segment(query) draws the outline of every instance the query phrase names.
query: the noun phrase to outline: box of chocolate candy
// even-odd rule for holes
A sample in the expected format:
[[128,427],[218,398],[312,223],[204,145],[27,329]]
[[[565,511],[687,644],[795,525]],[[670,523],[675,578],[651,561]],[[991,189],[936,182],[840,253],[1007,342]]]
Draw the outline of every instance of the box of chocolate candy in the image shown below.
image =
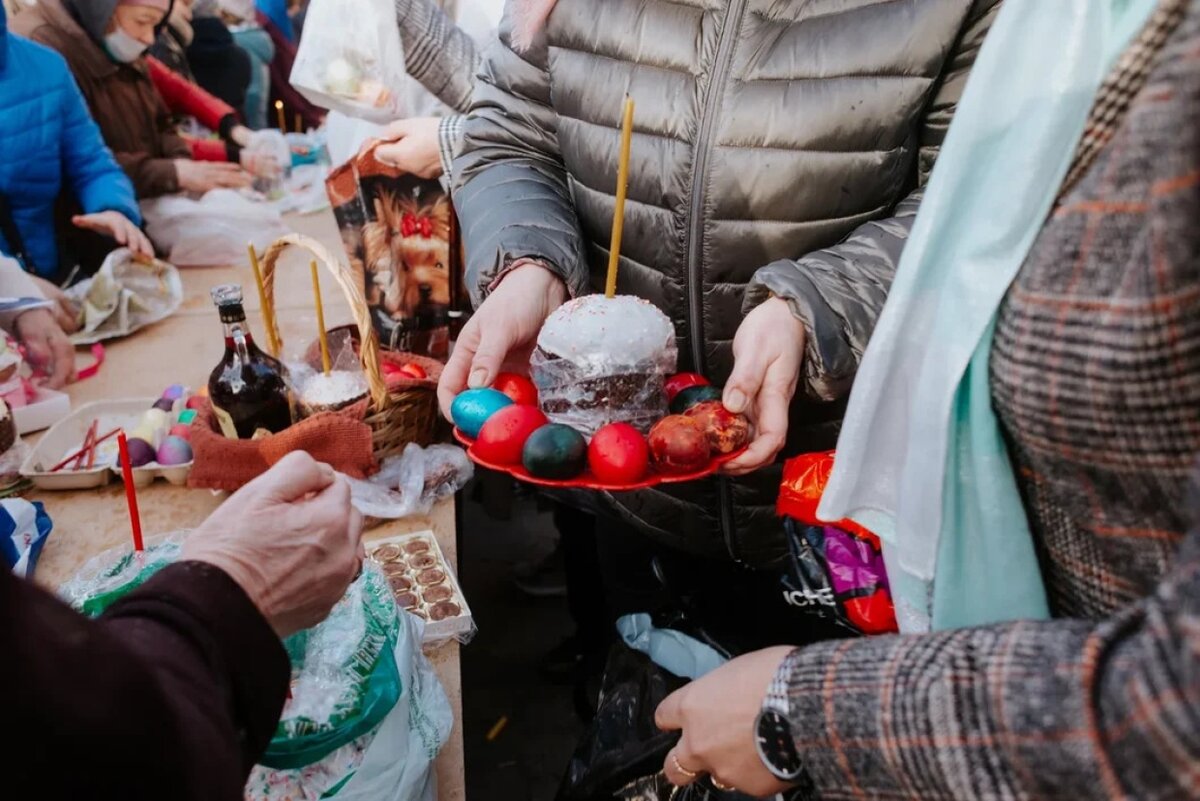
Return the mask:
[[473,634],[475,628],[472,615],[454,573],[431,531],[423,531],[412,534],[395,536],[366,542],[368,557],[379,564],[388,580],[394,598],[400,608],[425,620],[424,642],[429,643],[454,638],[465,644]]

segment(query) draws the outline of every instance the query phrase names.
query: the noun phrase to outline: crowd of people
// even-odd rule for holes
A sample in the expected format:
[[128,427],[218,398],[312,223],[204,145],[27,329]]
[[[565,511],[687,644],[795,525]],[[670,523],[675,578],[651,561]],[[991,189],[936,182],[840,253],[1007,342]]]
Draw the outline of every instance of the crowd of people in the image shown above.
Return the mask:
[[[680,735],[661,767],[670,783],[793,798],[1200,798],[1200,542],[1192,500],[1200,427],[1200,0],[909,0],[887,3],[510,0],[498,30],[482,47],[433,0],[395,2],[408,73],[444,105],[443,116],[400,119],[380,131],[379,160],[449,185],[461,227],[474,313],[459,336],[438,388],[444,412],[462,389],[490,386],[501,371],[524,368],[544,320],[567,300],[602,289],[607,271],[622,98],[637,100],[618,291],[652,301],[675,323],[681,369],[702,373],[723,389],[723,405],[750,418],[755,436],[720,478],[624,493],[554,495],[583,664],[602,665],[617,617],[634,612],[673,615],[732,659],[668,697],[657,710],[657,726]],[[240,185],[280,165],[256,160],[244,147],[276,99],[311,125],[322,115],[287,84],[304,9],[221,0],[36,0],[0,29],[0,250],[13,258],[0,292],[53,296],[63,279],[93,269],[116,244],[149,256],[138,199]],[[283,701],[281,635],[320,618],[354,574],[361,523],[332,474],[296,456],[222,506],[183,561],[94,623],[83,623],[5,576],[6,609],[28,609],[91,643],[76,656],[118,660],[158,676],[123,732],[135,739],[168,714],[178,753],[144,778],[189,784],[176,797],[234,798]],[[775,511],[783,458],[837,448],[835,468],[820,509],[824,520],[854,520],[881,538],[901,634],[863,638],[788,612],[777,587],[789,550]],[[63,322],[43,309],[10,321],[14,335],[37,346],[66,382]],[[71,654],[30,653],[48,681],[70,680]],[[119,741],[93,753],[92,779],[120,769]],[[26,731],[50,731],[45,710],[17,707]],[[190,675],[219,704],[201,709],[194,693],[171,690]],[[287,536],[329,555],[299,566]],[[212,138],[181,135],[178,117],[192,117]],[[93,712],[129,688],[97,688]]]

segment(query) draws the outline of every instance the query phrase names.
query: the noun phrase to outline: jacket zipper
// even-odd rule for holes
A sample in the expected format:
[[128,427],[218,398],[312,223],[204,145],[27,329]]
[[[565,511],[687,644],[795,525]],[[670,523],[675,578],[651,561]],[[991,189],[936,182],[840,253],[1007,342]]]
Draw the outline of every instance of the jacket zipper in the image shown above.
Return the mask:
[[[705,186],[711,153],[711,137],[719,100],[727,83],[736,41],[747,0],[733,0],[729,5],[722,27],[713,69],[705,95],[695,147],[692,176],[692,186],[688,226],[689,233],[686,263],[687,269],[691,344],[694,370],[706,375],[705,343],[703,319],[703,280],[701,260],[704,220],[703,207]],[[730,490],[726,479],[719,478],[719,523],[727,549],[735,561],[741,562],[733,538],[735,529]]]

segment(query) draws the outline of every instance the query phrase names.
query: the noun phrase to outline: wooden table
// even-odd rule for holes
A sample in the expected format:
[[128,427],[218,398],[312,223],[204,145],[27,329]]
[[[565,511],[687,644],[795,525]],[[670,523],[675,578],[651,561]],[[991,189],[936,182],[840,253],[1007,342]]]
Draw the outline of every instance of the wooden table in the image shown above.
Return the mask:
[[[221,356],[223,345],[220,324],[208,290],[219,283],[243,283],[248,316],[252,331],[261,335],[262,328],[253,276],[247,264],[232,267],[188,269],[182,271],[186,300],[178,313],[164,322],[107,345],[107,360],[97,376],[69,388],[73,407],[95,400],[159,395],[165,387],[175,382],[199,388]],[[95,554],[130,540],[123,488],[117,482],[104,488],[77,492],[38,492],[33,498],[44,502],[55,526],[37,565],[36,581],[55,588]],[[309,268],[302,254],[289,253],[282,261],[276,284],[276,309],[285,344],[284,353],[297,352],[315,337],[316,326]],[[173,487],[160,480],[139,493],[143,528],[148,536],[196,526],[223,501],[224,494]],[[465,798],[461,717],[461,685],[459,644],[450,641],[429,654],[450,699],[456,723],[450,739],[436,762],[440,801],[460,801]],[[431,528],[451,564],[457,567],[454,502],[445,500],[429,516],[384,524],[366,533],[367,540]],[[330,212],[287,220],[294,229],[320,239],[336,254],[342,249]],[[322,294],[328,327],[351,322],[349,309],[331,276],[322,274]]]

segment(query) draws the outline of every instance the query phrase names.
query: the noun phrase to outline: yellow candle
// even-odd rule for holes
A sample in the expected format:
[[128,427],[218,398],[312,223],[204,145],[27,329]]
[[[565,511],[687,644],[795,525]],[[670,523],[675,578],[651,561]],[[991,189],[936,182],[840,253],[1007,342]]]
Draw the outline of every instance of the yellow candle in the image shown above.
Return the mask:
[[304,133],[302,118],[302,115],[299,113],[295,113],[295,133]]
[[319,332],[319,338],[323,369],[324,375],[329,375],[331,370],[331,364],[324,318],[317,263],[314,259],[310,264]]
[[627,96],[625,100],[615,208],[606,285],[606,296],[610,298],[615,297],[616,291],[625,204],[627,189],[631,144],[634,104],[632,98]]
[[249,243],[248,248],[249,256],[254,275],[260,301],[261,312],[266,333],[266,343],[272,355],[278,358],[279,352],[279,345],[276,335],[274,316],[271,303],[266,294],[261,269],[253,243]]
[[280,99],[275,102],[275,107],[277,114],[279,130],[285,133],[287,132],[283,103]]

